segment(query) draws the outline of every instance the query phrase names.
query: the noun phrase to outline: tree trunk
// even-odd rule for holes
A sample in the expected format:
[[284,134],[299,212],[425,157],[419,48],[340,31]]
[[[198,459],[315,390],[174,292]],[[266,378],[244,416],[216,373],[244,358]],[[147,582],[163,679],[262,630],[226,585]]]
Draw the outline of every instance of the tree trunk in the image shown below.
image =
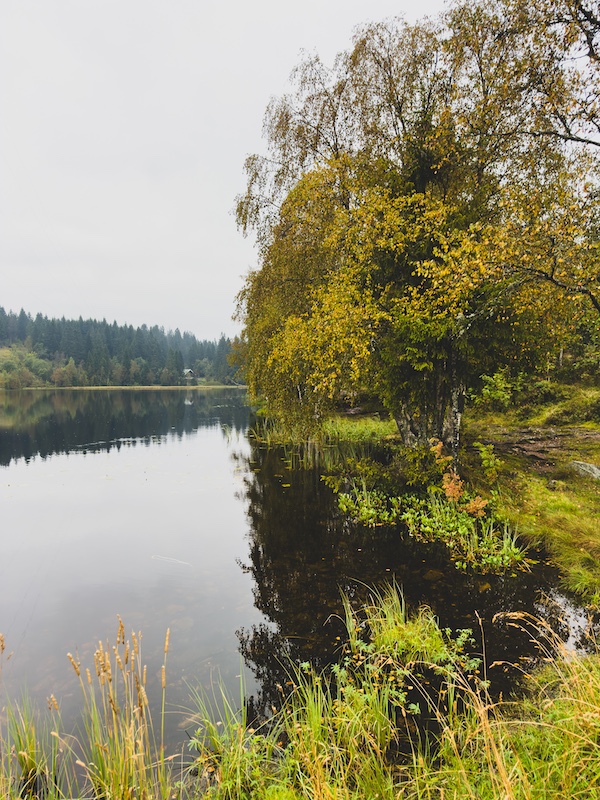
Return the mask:
[[464,387],[461,383],[458,374],[458,361],[456,348],[452,345],[450,358],[451,366],[451,396],[449,413],[450,417],[450,444],[454,467],[458,467],[458,457],[460,442],[460,432],[465,394]]
[[394,414],[394,418],[403,442],[404,446],[414,448],[419,444],[419,430],[412,415],[407,410],[404,405]]

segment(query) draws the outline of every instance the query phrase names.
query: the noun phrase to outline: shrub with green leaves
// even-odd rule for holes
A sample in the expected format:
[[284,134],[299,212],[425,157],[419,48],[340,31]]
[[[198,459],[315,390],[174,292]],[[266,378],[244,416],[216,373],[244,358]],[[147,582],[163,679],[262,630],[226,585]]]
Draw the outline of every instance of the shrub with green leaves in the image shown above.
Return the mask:
[[511,379],[506,368],[499,370],[492,375],[485,375],[481,377],[482,383],[482,387],[475,399],[475,405],[484,409],[494,411],[504,411],[510,406],[515,388],[515,384]]
[[463,570],[471,568],[483,572],[501,572],[519,565],[526,566],[526,551],[519,546],[516,534],[510,530],[508,523],[497,521],[493,516],[477,517],[470,514],[466,509],[434,492],[430,492],[426,498],[411,496],[404,498],[401,519],[406,525],[410,535],[422,541],[442,541],[448,548],[457,568]]

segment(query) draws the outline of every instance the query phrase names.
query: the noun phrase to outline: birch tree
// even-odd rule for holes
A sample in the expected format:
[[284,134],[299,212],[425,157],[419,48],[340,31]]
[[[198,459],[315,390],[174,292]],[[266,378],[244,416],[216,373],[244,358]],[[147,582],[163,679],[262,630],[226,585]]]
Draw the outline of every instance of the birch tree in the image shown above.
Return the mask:
[[[549,22],[545,36],[532,34],[517,0],[483,6],[457,5],[442,19],[410,26],[402,22],[369,25],[356,33],[352,49],[339,55],[330,70],[315,56],[304,61],[294,72],[290,94],[272,102],[264,119],[268,153],[247,159],[247,190],[238,200],[238,222],[244,231],[255,230],[259,245],[259,267],[249,275],[239,298],[248,381],[253,395],[266,397],[271,411],[287,423],[311,428],[341,398],[353,398],[367,387],[391,410],[406,445],[424,444],[433,436],[443,440],[457,453],[464,398],[483,374],[518,360],[523,367],[533,367],[551,346],[555,322],[543,307],[548,298],[564,291],[596,303],[593,260],[597,252],[592,227],[583,228],[593,192],[586,182],[594,173],[594,157],[573,171],[574,147],[594,148],[590,105],[578,128],[561,124],[557,108],[576,108],[583,98],[581,79],[574,75],[564,49],[572,46],[572,36]],[[542,85],[533,73],[534,60],[551,50],[558,75]],[[578,213],[574,218],[565,204],[567,196]],[[542,14],[544,0],[536,0],[536,12]],[[527,190],[535,185],[534,203]],[[562,40],[563,60],[557,54]]]

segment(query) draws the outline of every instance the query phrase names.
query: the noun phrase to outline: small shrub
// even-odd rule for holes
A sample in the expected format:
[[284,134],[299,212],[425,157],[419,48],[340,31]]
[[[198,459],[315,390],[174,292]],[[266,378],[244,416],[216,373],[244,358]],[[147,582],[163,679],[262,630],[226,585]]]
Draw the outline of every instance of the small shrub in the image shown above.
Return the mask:
[[564,401],[569,395],[569,389],[561,384],[546,380],[543,380],[524,383],[518,393],[518,399],[519,405],[528,407],[541,406]]
[[474,447],[479,451],[482,467],[487,480],[491,485],[497,481],[503,462],[495,453],[493,444],[486,445],[479,442],[474,442]]
[[444,473],[442,480],[442,488],[447,499],[454,502],[458,502],[464,494],[464,483],[456,471],[452,469]]
[[483,386],[475,400],[475,405],[483,409],[493,411],[504,411],[510,406],[512,399],[515,387],[508,374],[508,370],[504,368],[489,376],[482,376],[482,380]]

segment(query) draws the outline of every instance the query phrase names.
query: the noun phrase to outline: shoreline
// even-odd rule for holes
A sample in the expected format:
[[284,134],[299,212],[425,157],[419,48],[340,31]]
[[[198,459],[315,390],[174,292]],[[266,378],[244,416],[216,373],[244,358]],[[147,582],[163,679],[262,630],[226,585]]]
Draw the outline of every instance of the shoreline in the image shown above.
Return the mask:
[[158,391],[188,391],[214,389],[234,389],[247,390],[247,385],[209,384],[201,384],[189,386],[135,385],[69,386],[52,386],[52,385],[29,387],[24,387],[16,389],[8,389],[0,386],[0,392],[14,393],[18,392],[53,391],[108,391],[112,390],[133,391],[149,391],[153,390]]

